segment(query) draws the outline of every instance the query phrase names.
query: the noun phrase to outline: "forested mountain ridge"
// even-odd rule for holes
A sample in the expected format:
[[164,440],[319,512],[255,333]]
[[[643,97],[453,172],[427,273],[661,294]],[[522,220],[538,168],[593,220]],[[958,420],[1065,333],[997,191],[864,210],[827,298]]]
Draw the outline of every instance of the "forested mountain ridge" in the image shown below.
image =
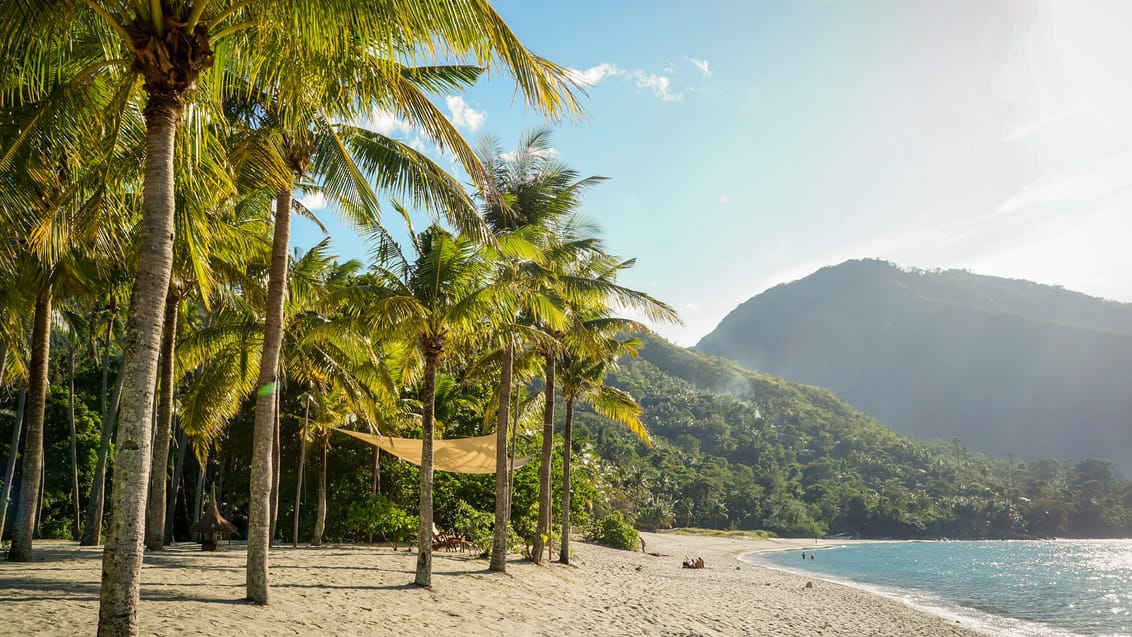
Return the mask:
[[828,388],[893,429],[920,438],[959,439],[970,448],[1001,456],[1012,454],[1028,459],[1051,457],[1073,461],[1088,457],[1110,458],[1125,475],[1132,474],[1132,368],[1132,305],[1107,301],[1045,285],[955,271],[903,270],[889,263],[867,260],[827,267],[803,279],[774,287],[738,306],[695,349],[729,358],[747,367],[796,381]]
[[1010,538],[1042,536],[1119,537],[1132,534],[1132,484],[1118,479],[1107,461],[1091,459],[1072,464],[1043,459],[1028,463],[992,458],[955,443],[916,440],[890,430],[822,388],[801,385],[746,370],[733,363],[647,337],[639,358],[622,360],[622,368],[608,381],[632,393],[645,408],[655,446],[649,450],[590,413],[578,419],[600,462],[597,480],[613,506],[630,514],[642,528],[696,526],[769,530],[786,536],[844,532],[874,537]]

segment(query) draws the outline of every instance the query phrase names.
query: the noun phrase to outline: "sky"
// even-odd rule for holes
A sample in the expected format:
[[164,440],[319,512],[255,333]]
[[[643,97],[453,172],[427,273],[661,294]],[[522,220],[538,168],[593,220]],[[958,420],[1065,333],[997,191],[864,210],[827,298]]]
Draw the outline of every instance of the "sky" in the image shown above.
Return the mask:
[[[660,334],[678,344],[692,346],[738,304],[767,289],[852,258],[880,258],[906,267],[967,269],[975,273],[1033,280],[1124,302],[1132,297],[1132,122],[1131,39],[1132,1],[866,1],[636,0],[548,2],[497,0],[493,5],[529,49],[570,69],[587,82],[583,121],[550,122],[525,107],[507,73],[494,71],[463,94],[437,97],[436,103],[473,144],[486,134],[513,149],[525,131],[550,127],[559,159],[582,174],[610,178],[587,194],[582,211],[601,226],[608,251],[638,260],[620,281],[667,302],[680,312],[683,324],[654,326]],[[327,225],[339,255],[366,260],[366,246],[313,196],[305,200]],[[370,126],[432,152],[430,144],[386,114],[374,113]],[[323,236],[313,225],[297,219],[292,244],[306,250]],[[390,227],[401,223],[392,213],[384,218]]]

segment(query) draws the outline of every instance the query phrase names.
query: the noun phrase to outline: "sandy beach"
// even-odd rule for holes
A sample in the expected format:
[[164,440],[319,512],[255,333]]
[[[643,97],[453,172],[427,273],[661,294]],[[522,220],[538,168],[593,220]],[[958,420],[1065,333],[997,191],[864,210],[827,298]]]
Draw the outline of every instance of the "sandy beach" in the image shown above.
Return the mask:
[[[457,553],[435,552],[432,590],[412,586],[416,554],[383,546],[277,547],[271,552],[271,599],[266,607],[243,602],[245,553],[238,544],[218,553],[201,553],[196,544],[181,544],[159,554],[146,554],[142,585],[141,632],[145,635],[639,635],[894,636],[971,636],[979,634],[952,621],[929,615],[896,601],[845,586],[738,562],[738,555],[754,551],[815,547],[814,540],[751,540],[669,534],[642,534],[651,556],[576,542],[573,564],[536,566],[516,557],[505,575],[489,572],[486,561]],[[39,542],[33,564],[0,563],[0,635],[62,635],[95,634],[101,550],[68,543]],[[704,558],[706,569],[694,570],[680,567],[685,556]]]

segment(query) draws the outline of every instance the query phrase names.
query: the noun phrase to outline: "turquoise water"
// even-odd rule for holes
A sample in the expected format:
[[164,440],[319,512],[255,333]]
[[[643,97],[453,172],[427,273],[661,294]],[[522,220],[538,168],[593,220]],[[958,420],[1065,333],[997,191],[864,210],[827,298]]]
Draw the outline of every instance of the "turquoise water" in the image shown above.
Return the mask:
[[801,559],[801,549],[745,556],[746,561],[845,582],[900,599],[994,635],[1132,635],[1132,540],[1051,540],[1047,541],[858,542],[814,551],[815,559]]

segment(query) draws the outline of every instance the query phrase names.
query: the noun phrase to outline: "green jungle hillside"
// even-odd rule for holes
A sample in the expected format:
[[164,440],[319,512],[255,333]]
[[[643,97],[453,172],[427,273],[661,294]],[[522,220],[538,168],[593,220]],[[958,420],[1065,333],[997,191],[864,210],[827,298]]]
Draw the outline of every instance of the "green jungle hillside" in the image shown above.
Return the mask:
[[798,281],[774,287],[738,306],[695,349],[725,357],[746,367],[802,383],[826,387],[893,429],[920,438],[959,439],[970,448],[1000,456],[1012,454],[1027,460],[1049,457],[1072,461],[1090,457],[1107,457],[1124,476],[1132,475],[1132,344],[1132,307],[1051,286],[956,271],[905,270],[881,261],[864,260],[828,267]]
[[702,526],[716,528],[767,529],[783,535],[842,533],[876,537],[1008,538],[1046,536],[1115,537],[1132,533],[1132,483],[1119,480],[1108,461],[1092,459],[1070,464],[1046,458],[1026,463],[1010,458],[995,458],[971,451],[959,441],[921,441],[893,432],[824,389],[801,385],[746,370],[728,361],[680,348],[651,337],[637,359],[626,361],[610,382],[631,392],[644,405],[656,446],[649,450],[592,416],[581,419],[604,464],[614,504],[632,514],[640,527]]

